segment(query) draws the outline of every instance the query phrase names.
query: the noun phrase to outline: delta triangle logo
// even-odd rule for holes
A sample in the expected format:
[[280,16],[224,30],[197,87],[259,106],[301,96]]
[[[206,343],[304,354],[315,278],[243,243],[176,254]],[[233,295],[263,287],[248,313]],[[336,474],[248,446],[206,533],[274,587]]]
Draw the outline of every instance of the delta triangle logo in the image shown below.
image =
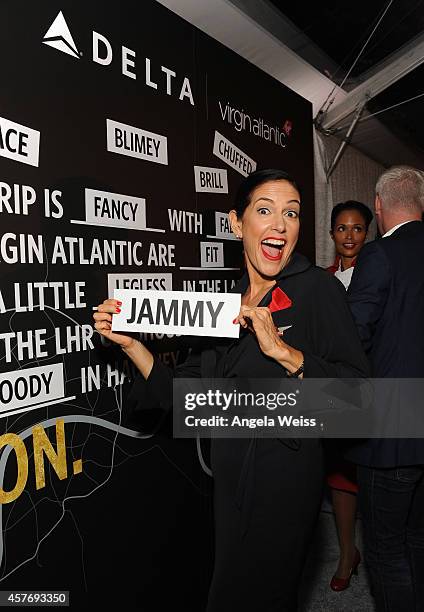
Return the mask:
[[51,46],[78,59],[80,58],[79,53],[69,29],[62,12],[60,11],[46,33],[42,42],[47,45]]

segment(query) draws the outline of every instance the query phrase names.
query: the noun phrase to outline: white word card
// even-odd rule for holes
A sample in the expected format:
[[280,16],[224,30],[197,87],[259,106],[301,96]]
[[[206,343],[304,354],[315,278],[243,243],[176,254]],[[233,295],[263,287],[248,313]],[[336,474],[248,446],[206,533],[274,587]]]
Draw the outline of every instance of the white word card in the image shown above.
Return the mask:
[[239,338],[239,325],[232,323],[239,313],[241,302],[241,294],[171,291],[159,291],[114,289],[114,299],[122,302],[121,312],[113,315],[112,330],[117,331],[146,332],[202,336]]

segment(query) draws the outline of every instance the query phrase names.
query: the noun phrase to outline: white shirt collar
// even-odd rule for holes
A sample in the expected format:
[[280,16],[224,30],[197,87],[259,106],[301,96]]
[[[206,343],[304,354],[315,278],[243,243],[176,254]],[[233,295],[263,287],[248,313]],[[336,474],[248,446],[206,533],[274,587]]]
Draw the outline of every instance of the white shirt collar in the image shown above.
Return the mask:
[[338,269],[335,273],[334,276],[340,280],[343,284],[346,290],[347,290],[351,281],[352,275],[354,270],[354,266],[352,266],[342,271],[341,268],[341,262],[340,260]]
[[411,222],[413,220],[410,220],[406,221],[396,225],[386,232],[382,237],[383,238],[387,237],[393,234],[397,229],[406,224]]

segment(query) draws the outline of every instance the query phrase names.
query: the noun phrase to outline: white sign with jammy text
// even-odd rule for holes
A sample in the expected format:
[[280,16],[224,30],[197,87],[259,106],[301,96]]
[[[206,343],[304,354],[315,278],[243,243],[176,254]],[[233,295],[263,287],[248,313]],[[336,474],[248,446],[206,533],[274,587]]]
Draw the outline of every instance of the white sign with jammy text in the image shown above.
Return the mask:
[[114,299],[122,302],[120,313],[113,315],[112,331],[147,332],[201,336],[230,337],[235,338],[239,337],[239,325],[232,323],[239,313],[241,302],[241,294],[171,291],[124,290],[114,289]]

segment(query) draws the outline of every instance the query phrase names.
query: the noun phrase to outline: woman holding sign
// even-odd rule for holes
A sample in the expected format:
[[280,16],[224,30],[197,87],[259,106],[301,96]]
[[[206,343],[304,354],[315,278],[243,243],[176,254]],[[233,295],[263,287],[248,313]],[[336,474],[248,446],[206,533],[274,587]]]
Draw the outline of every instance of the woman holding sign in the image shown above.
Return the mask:
[[[261,170],[253,173],[242,182],[236,197],[235,208],[229,213],[233,232],[243,243],[246,271],[234,290],[242,294],[241,309],[234,323],[242,328],[240,338],[234,341],[210,341],[203,350],[193,351],[185,362],[173,372],[150,353],[139,340],[111,331],[112,316],[121,306],[114,299],[105,300],[94,315],[96,328],[103,336],[120,345],[142,374],[132,389],[132,397],[140,408],[156,405],[168,411],[172,406],[172,376],[213,378],[354,377],[368,375],[368,365],[346,302],[344,289],[339,282],[294,250],[299,236],[301,199],[297,185],[287,173],[279,170]],[[216,536],[214,573],[208,600],[208,612],[290,612],[297,609],[297,592],[303,566],[320,505],[323,481],[322,449],[319,439],[212,439],[211,455],[214,487],[215,529]]]

